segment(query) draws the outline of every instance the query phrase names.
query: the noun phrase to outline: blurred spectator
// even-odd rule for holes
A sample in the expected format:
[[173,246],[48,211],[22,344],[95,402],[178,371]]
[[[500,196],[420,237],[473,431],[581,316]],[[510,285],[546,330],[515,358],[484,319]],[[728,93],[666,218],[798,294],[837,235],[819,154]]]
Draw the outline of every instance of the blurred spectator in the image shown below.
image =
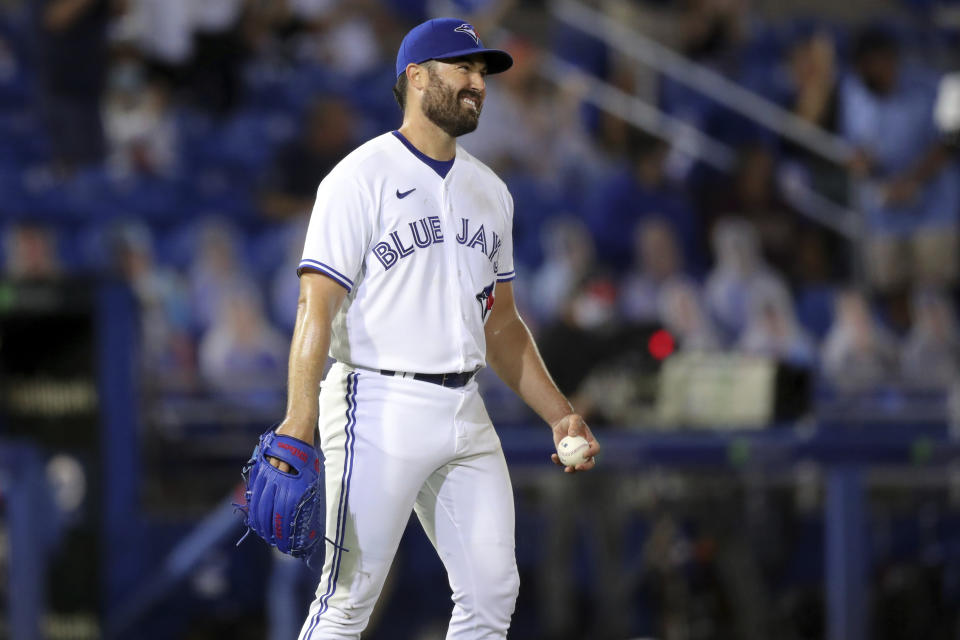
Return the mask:
[[[811,30],[799,36],[789,49],[788,66],[790,85],[786,99],[787,107],[797,116],[807,122],[833,134],[839,133],[839,76],[836,59],[836,48],[833,36],[825,30]],[[789,140],[783,140],[784,155],[800,163],[807,172],[813,189],[836,202],[846,202],[848,198],[847,176],[843,168],[815,153]]]
[[242,35],[245,0],[205,0],[190,3],[193,32],[194,55],[189,66],[189,89],[191,97],[197,105],[213,114],[222,117],[232,111],[238,101],[240,89],[240,69],[245,60],[247,52]]
[[203,335],[199,350],[199,366],[202,377],[215,390],[243,398],[245,402],[259,403],[274,400],[273,393],[284,387],[288,341],[268,323],[259,293],[248,284],[229,288],[220,296],[220,305],[209,330]]
[[296,59],[309,64],[328,66],[334,72],[354,78],[377,69],[384,56],[374,23],[383,10],[379,4],[370,0],[353,0],[349,2],[342,0],[296,0],[288,6],[294,18],[303,28],[295,40]]
[[319,184],[326,175],[353,147],[356,126],[351,108],[345,100],[333,97],[316,99],[308,110],[304,135],[298,137],[276,154],[261,197],[261,209],[271,219],[284,219],[308,215],[313,206]]
[[226,222],[214,219],[204,222],[199,231],[199,240],[189,272],[190,299],[196,325],[201,332],[211,327],[223,306],[222,298],[231,290],[245,287],[249,281],[246,268],[239,258],[240,242],[236,230]]
[[[99,162],[105,153],[100,110],[100,101],[107,65],[106,32],[112,0],[36,0],[32,5],[36,34],[35,39],[37,55],[39,90],[39,109],[52,147],[54,167],[57,171],[70,172],[80,166]],[[82,64],[78,63],[78,56],[82,56]]]
[[666,221],[659,219],[650,219],[641,224],[635,231],[635,255],[633,267],[621,282],[620,307],[625,320],[637,323],[655,323],[659,321],[661,291],[671,282],[688,280],[683,271],[683,262],[673,229]]
[[553,319],[560,313],[580,281],[595,270],[595,251],[592,238],[586,228],[579,220],[571,218],[559,218],[548,222],[543,233],[543,239],[545,258],[543,264],[533,275],[529,292],[529,301],[537,317],[541,319]]
[[904,343],[901,358],[901,366],[903,378],[907,383],[920,385],[926,387],[946,387],[957,380],[960,369],[960,336],[958,332],[956,315],[949,298],[939,291],[924,290],[916,293],[913,297],[913,325]]
[[780,198],[775,183],[776,159],[768,146],[759,143],[744,147],[740,153],[739,162],[733,181],[724,180],[725,189],[720,194],[712,194],[704,204],[704,209],[711,220],[731,216],[743,218],[756,229],[764,255],[777,270],[787,274],[794,263],[794,242],[797,224],[797,213]]
[[104,101],[103,118],[107,140],[109,144],[109,162],[121,175],[134,174],[168,175],[176,168],[177,154],[177,130],[169,105],[170,96],[167,87],[160,82],[149,78],[147,67],[135,52],[129,48],[117,55],[110,69],[106,95]]
[[193,8],[195,3],[191,0],[126,0],[128,8],[120,28],[134,39],[154,73],[165,79],[171,86],[179,88],[186,78],[188,65],[194,54],[193,29],[194,31]]
[[910,281],[936,286],[949,286],[955,282],[957,274],[957,218],[960,211],[960,184],[945,148],[941,145],[933,120],[936,85],[923,69],[902,69],[898,41],[890,32],[879,28],[868,28],[858,36],[854,54],[856,75],[847,79],[842,86],[842,131],[859,150],[850,165],[855,174],[869,180],[861,191],[861,203],[867,213],[867,272],[873,286],[884,292],[902,290]]
[[821,364],[825,377],[840,388],[854,389],[867,387],[892,380],[897,376],[898,347],[896,339],[874,319],[865,296],[860,292],[848,291],[837,295],[835,320],[822,346]]
[[728,60],[743,41],[747,16],[747,3],[743,0],[684,0],[682,12],[682,41],[681,48],[684,54],[702,63],[720,63]]
[[708,275],[705,285],[705,300],[708,311],[723,332],[727,341],[734,341],[739,338],[746,327],[757,295],[774,289],[788,290],[781,276],[771,269],[762,259],[756,231],[747,221],[737,218],[727,218],[716,223],[712,235],[712,242],[715,259],[715,266]]
[[791,104],[793,112],[802,119],[829,132],[836,132],[838,123],[838,75],[836,67],[836,48],[832,35],[824,30],[814,30],[802,35],[794,41],[789,51],[789,75],[793,90]]
[[13,279],[43,279],[56,277],[62,273],[62,267],[57,247],[56,233],[51,229],[35,224],[27,223],[16,223],[7,227],[4,237],[4,276]]
[[719,350],[722,346],[717,332],[706,310],[698,287],[692,281],[676,280],[664,285],[660,294],[659,303],[660,321],[678,342],[679,350],[686,352]]
[[628,164],[614,176],[593,186],[593,192],[588,198],[586,215],[597,243],[598,254],[603,262],[617,270],[627,269],[631,262],[633,230],[646,218],[653,216],[668,220],[672,226],[683,250],[684,263],[696,273],[696,258],[702,254],[698,249],[698,223],[696,213],[682,193],[673,187],[668,181],[665,164],[669,148],[665,141],[631,129]]
[[772,358],[780,362],[800,367],[813,367],[816,361],[816,351],[815,344],[808,334],[799,326],[794,312],[793,303],[788,291],[770,282],[766,282],[757,289],[751,302],[751,316],[746,328],[737,345],[739,350],[749,354],[760,355]]
[[139,304],[141,331],[141,360],[147,374],[146,381],[161,382],[166,386],[186,387],[193,384],[195,371],[195,349],[191,334],[191,316],[185,282],[176,272],[157,263],[154,256],[153,240],[148,227],[135,223],[126,223],[113,230],[112,250],[118,272],[131,287]]

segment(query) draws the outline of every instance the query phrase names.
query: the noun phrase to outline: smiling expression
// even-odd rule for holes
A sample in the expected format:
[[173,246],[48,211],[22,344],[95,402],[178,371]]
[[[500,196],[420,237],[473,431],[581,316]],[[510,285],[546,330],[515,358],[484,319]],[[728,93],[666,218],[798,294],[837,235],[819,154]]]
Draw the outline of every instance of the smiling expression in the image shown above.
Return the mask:
[[477,127],[485,95],[485,86],[486,64],[478,55],[446,61],[440,61],[427,67],[429,82],[423,94],[422,109],[425,116],[450,136],[457,137],[474,131]]

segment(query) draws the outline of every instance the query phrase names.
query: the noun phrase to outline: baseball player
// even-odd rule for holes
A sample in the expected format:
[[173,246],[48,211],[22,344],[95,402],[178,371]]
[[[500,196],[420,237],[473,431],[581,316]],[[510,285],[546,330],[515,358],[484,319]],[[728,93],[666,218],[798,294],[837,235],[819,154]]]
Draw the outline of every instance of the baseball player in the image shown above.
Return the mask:
[[[457,145],[457,137],[476,129],[485,97],[485,75],[507,71],[513,60],[507,52],[485,48],[474,28],[460,19],[442,18],[423,23],[408,32],[398,51],[394,92],[403,112],[403,126],[364,143],[335,167],[320,183],[299,268],[301,293],[290,355],[287,410],[277,433],[312,443],[318,426],[325,467],[327,551],[319,585],[300,634],[300,640],[360,638],[375,605],[410,514],[413,509],[447,569],[454,606],[447,639],[505,638],[519,588],[514,546],[514,509],[511,485],[501,446],[478,392],[475,373],[487,364],[551,426],[555,446],[566,435],[582,435],[590,444],[586,463],[563,468],[568,473],[592,469],[599,445],[587,425],[553,383],[514,304],[512,238],[513,203],[505,184],[488,168]],[[327,352],[337,361],[320,384]],[[287,463],[270,460],[283,471]]]

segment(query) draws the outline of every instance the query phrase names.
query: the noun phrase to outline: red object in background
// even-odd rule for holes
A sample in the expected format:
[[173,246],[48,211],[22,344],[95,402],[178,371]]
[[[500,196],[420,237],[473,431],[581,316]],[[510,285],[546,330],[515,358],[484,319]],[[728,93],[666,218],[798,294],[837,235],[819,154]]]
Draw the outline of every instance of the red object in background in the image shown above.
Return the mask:
[[672,335],[666,330],[660,329],[653,333],[649,339],[648,344],[648,348],[651,355],[658,360],[663,360],[672,354],[675,349],[675,341]]

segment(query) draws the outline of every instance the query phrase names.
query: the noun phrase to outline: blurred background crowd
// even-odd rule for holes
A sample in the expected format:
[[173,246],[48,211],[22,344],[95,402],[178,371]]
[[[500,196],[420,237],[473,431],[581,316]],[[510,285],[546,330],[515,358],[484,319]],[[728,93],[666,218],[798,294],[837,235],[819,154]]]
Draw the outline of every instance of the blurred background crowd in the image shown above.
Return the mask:
[[[318,182],[355,145],[401,124],[392,93],[396,49],[406,30],[429,16],[457,15],[474,24],[485,44],[510,50],[516,66],[503,76],[490,77],[479,130],[460,139],[462,146],[495,169],[513,194],[517,300],[559,385],[593,424],[624,428],[653,425],[658,383],[647,377],[676,355],[760,359],[788,373],[785,409],[772,417],[803,418],[833,398],[885,389],[949,391],[960,379],[960,260],[960,165],[934,124],[934,103],[941,74],[960,68],[960,2],[949,0],[597,0],[572,4],[635,35],[623,48],[571,22],[571,3],[545,0],[0,0],[0,274],[9,281],[120,279],[129,285],[138,301],[140,388],[145,426],[159,444],[145,454],[148,464],[180,456],[185,426],[203,423],[267,424],[282,415],[288,349],[299,287],[295,272]],[[147,479],[145,494],[154,507],[199,515],[225,490],[222,466]],[[493,376],[481,376],[493,422],[528,426],[534,418]],[[742,605],[740,635],[713,635],[664,623],[664,638],[750,637],[748,606]],[[233,466],[252,441],[247,429],[220,453]],[[661,113],[652,121],[618,96],[637,96]],[[651,524],[650,539],[673,539],[675,522]],[[624,52],[637,42],[659,62],[651,67]],[[693,83],[665,71],[693,63]],[[820,637],[799,623],[785,637]],[[796,620],[810,612],[795,601]]]
[[[4,268],[7,275],[26,278],[79,273],[115,273],[131,282],[143,307],[144,365],[161,386],[249,392],[281,389],[298,284],[293,274],[317,183],[353,146],[400,123],[390,92],[396,44],[411,23],[444,11],[472,18],[485,38],[511,50],[518,63],[510,73],[491,79],[481,127],[461,144],[497,170],[514,193],[519,296],[526,317],[538,333],[609,332],[622,325],[659,325],[669,330],[680,351],[729,350],[775,358],[844,385],[868,385],[895,379],[919,386],[946,385],[956,377],[959,353],[955,305],[960,181],[955,163],[938,138],[932,116],[939,72],[956,62],[956,18],[948,4],[923,0],[864,3],[869,12],[777,3],[707,0],[598,3],[608,15],[639,29],[846,143],[844,163],[822,156],[627,58],[601,41],[561,23],[539,28],[550,17],[543,2],[267,0],[50,0],[32,2],[5,1],[0,28],[0,178]],[[709,167],[670,143],[582,100],[587,89],[573,70],[584,70],[622,90],[653,99],[665,113],[693,126],[733,149],[732,175]],[[798,182],[857,219],[856,236],[803,214],[787,195]],[[602,344],[575,362],[546,346],[546,355],[569,393],[577,393],[592,367],[604,361]],[[572,64],[571,73],[551,78],[542,73],[551,56]]]

